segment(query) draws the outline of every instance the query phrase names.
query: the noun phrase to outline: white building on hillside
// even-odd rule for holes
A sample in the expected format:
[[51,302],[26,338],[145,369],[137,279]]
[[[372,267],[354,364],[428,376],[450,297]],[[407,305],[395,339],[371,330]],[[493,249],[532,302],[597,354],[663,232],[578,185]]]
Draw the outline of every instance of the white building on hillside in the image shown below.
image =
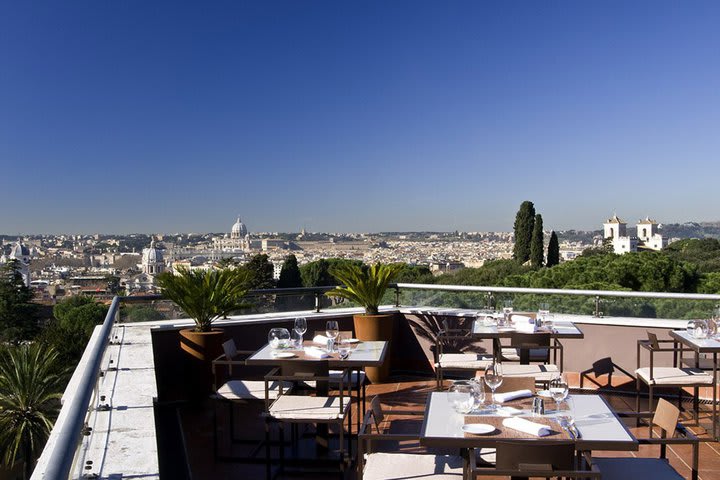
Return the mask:
[[637,225],[637,236],[629,236],[627,233],[627,224],[615,214],[603,224],[604,230],[603,238],[608,239],[612,242],[614,253],[619,254],[641,250],[660,250],[668,244],[667,240],[662,235],[658,233],[658,226],[657,222],[646,217],[644,220],[640,220]]

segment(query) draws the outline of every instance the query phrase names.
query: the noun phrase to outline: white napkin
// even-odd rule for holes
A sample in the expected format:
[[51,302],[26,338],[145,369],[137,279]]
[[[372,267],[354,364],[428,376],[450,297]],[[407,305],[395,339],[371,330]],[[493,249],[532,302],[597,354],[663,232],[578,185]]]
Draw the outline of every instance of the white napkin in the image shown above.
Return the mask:
[[502,422],[504,426],[513,429],[529,434],[540,437],[550,435],[550,430],[547,426],[530,421],[523,418],[516,417],[512,417],[506,419]]
[[512,319],[516,330],[523,333],[534,333],[536,330],[535,322],[531,317],[520,315],[513,315]]
[[327,346],[329,338],[325,336],[321,335],[316,335],[313,339],[313,343],[324,346]]
[[516,399],[521,398],[530,397],[534,394],[528,389],[520,390],[502,393],[496,393],[495,398],[498,402],[502,403]]
[[330,355],[325,351],[319,348],[315,347],[305,347],[304,349],[304,353],[308,356],[316,358],[328,358]]

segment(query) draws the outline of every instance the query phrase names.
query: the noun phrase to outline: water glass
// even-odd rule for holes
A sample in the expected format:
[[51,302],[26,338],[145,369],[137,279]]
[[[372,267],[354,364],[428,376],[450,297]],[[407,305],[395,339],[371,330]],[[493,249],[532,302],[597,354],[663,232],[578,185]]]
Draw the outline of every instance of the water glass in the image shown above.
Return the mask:
[[302,334],[298,333],[298,331],[294,329],[290,332],[290,348],[297,349],[298,349],[302,348],[303,340]]
[[350,353],[351,349],[351,345],[346,337],[339,335],[336,340],[335,344],[340,358],[343,360],[347,359]]
[[693,336],[696,338],[701,339],[707,338],[708,334],[708,326],[707,321],[703,320],[695,320],[695,327]]
[[471,412],[475,404],[475,396],[473,387],[467,383],[457,382],[450,386],[447,396],[449,402],[454,410],[458,413],[464,415]]
[[491,390],[491,403],[489,407],[492,411],[500,407],[495,402],[495,390],[503,383],[502,364],[499,362],[494,361],[485,369],[484,382]]
[[556,403],[556,411],[559,412],[560,410],[560,403],[568,397],[569,389],[568,383],[561,377],[563,376],[559,376],[550,381],[549,387],[549,391],[551,396]]
[[693,336],[694,336],[696,322],[693,320],[691,320],[687,322],[686,328],[688,335]]
[[565,405],[565,409],[558,411],[557,418],[560,425],[563,429],[565,429],[571,433],[571,435],[577,435],[575,424],[574,402],[572,397],[567,397],[564,401]]
[[511,300],[507,300],[504,302],[503,313],[503,326],[508,326],[510,325],[511,315],[513,312],[513,301]]
[[538,314],[538,318],[543,324],[547,322],[550,312],[550,308],[549,303],[540,303],[539,305]]
[[305,317],[298,317],[294,319],[294,330],[302,337],[307,331],[307,322]]

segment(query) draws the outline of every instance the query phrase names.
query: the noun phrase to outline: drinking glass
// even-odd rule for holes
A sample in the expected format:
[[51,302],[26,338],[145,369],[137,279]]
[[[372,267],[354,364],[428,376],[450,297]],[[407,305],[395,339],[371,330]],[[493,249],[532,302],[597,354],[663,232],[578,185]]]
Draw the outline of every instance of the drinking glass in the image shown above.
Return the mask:
[[499,362],[494,361],[485,369],[484,382],[491,390],[491,403],[489,407],[492,411],[497,409],[500,407],[496,404],[495,395],[495,390],[503,383],[502,364]]
[[571,397],[567,397],[564,401],[566,408],[558,413],[557,418],[559,423],[562,428],[567,430],[573,436],[577,436],[577,431],[575,425],[574,402]]
[[690,336],[694,336],[695,327],[696,323],[694,320],[691,320],[687,322],[686,328],[687,332]]
[[510,321],[511,319],[511,315],[513,311],[513,301],[511,300],[507,300],[504,302],[503,313],[503,326],[508,326],[512,323]]
[[474,378],[469,380],[469,382],[473,390],[475,401],[474,400],[473,410],[481,408],[485,401],[485,392],[484,387],[478,379]]
[[268,336],[268,342],[270,346],[273,350],[277,349],[288,348],[290,341],[290,334],[288,330],[284,328],[274,328],[269,331]]
[[351,349],[351,345],[346,337],[338,334],[336,341],[337,350],[340,357],[343,360],[347,359],[350,353]]
[[307,331],[307,323],[306,318],[302,317],[298,317],[294,319],[294,330],[302,337]]
[[448,393],[448,400],[454,410],[458,413],[464,415],[471,412],[475,403],[475,396],[473,387],[468,382],[457,382],[450,386]]
[[538,317],[542,322],[544,325],[547,321],[550,313],[550,308],[549,303],[544,302],[539,304],[538,315]]
[[556,412],[560,412],[560,403],[566,399],[568,395],[569,389],[567,382],[561,377],[563,376],[559,376],[549,382],[549,391],[551,396],[556,403]]
[[335,340],[339,333],[339,329],[338,322],[334,320],[331,320],[326,322],[326,335],[329,339],[328,351],[334,351],[334,346]]
[[695,324],[695,328],[693,336],[696,338],[701,339],[707,338],[708,334],[708,326],[707,321],[700,319],[702,320],[696,320]]

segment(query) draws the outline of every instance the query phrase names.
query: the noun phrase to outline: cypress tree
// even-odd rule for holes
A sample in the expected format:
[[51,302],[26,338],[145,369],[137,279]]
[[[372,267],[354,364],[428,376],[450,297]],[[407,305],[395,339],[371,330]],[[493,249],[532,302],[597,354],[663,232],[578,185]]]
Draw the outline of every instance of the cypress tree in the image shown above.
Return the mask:
[[285,260],[282,266],[277,286],[279,288],[288,288],[303,287],[302,278],[295,255],[291,254]]
[[551,267],[559,264],[560,257],[559,250],[559,245],[558,238],[555,232],[552,230],[548,245],[548,249],[546,266]]
[[514,229],[515,243],[513,253],[513,258],[520,263],[523,264],[529,260],[530,256],[530,247],[535,218],[535,211],[534,204],[529,201],[524,201],[520,206],[515,218]]
[[535,217],[532,233],[530,248],[530,260],[531,264],[534,268],[538,268],[542,267],[544,263],[543,222],[541,214],[537,214]]

